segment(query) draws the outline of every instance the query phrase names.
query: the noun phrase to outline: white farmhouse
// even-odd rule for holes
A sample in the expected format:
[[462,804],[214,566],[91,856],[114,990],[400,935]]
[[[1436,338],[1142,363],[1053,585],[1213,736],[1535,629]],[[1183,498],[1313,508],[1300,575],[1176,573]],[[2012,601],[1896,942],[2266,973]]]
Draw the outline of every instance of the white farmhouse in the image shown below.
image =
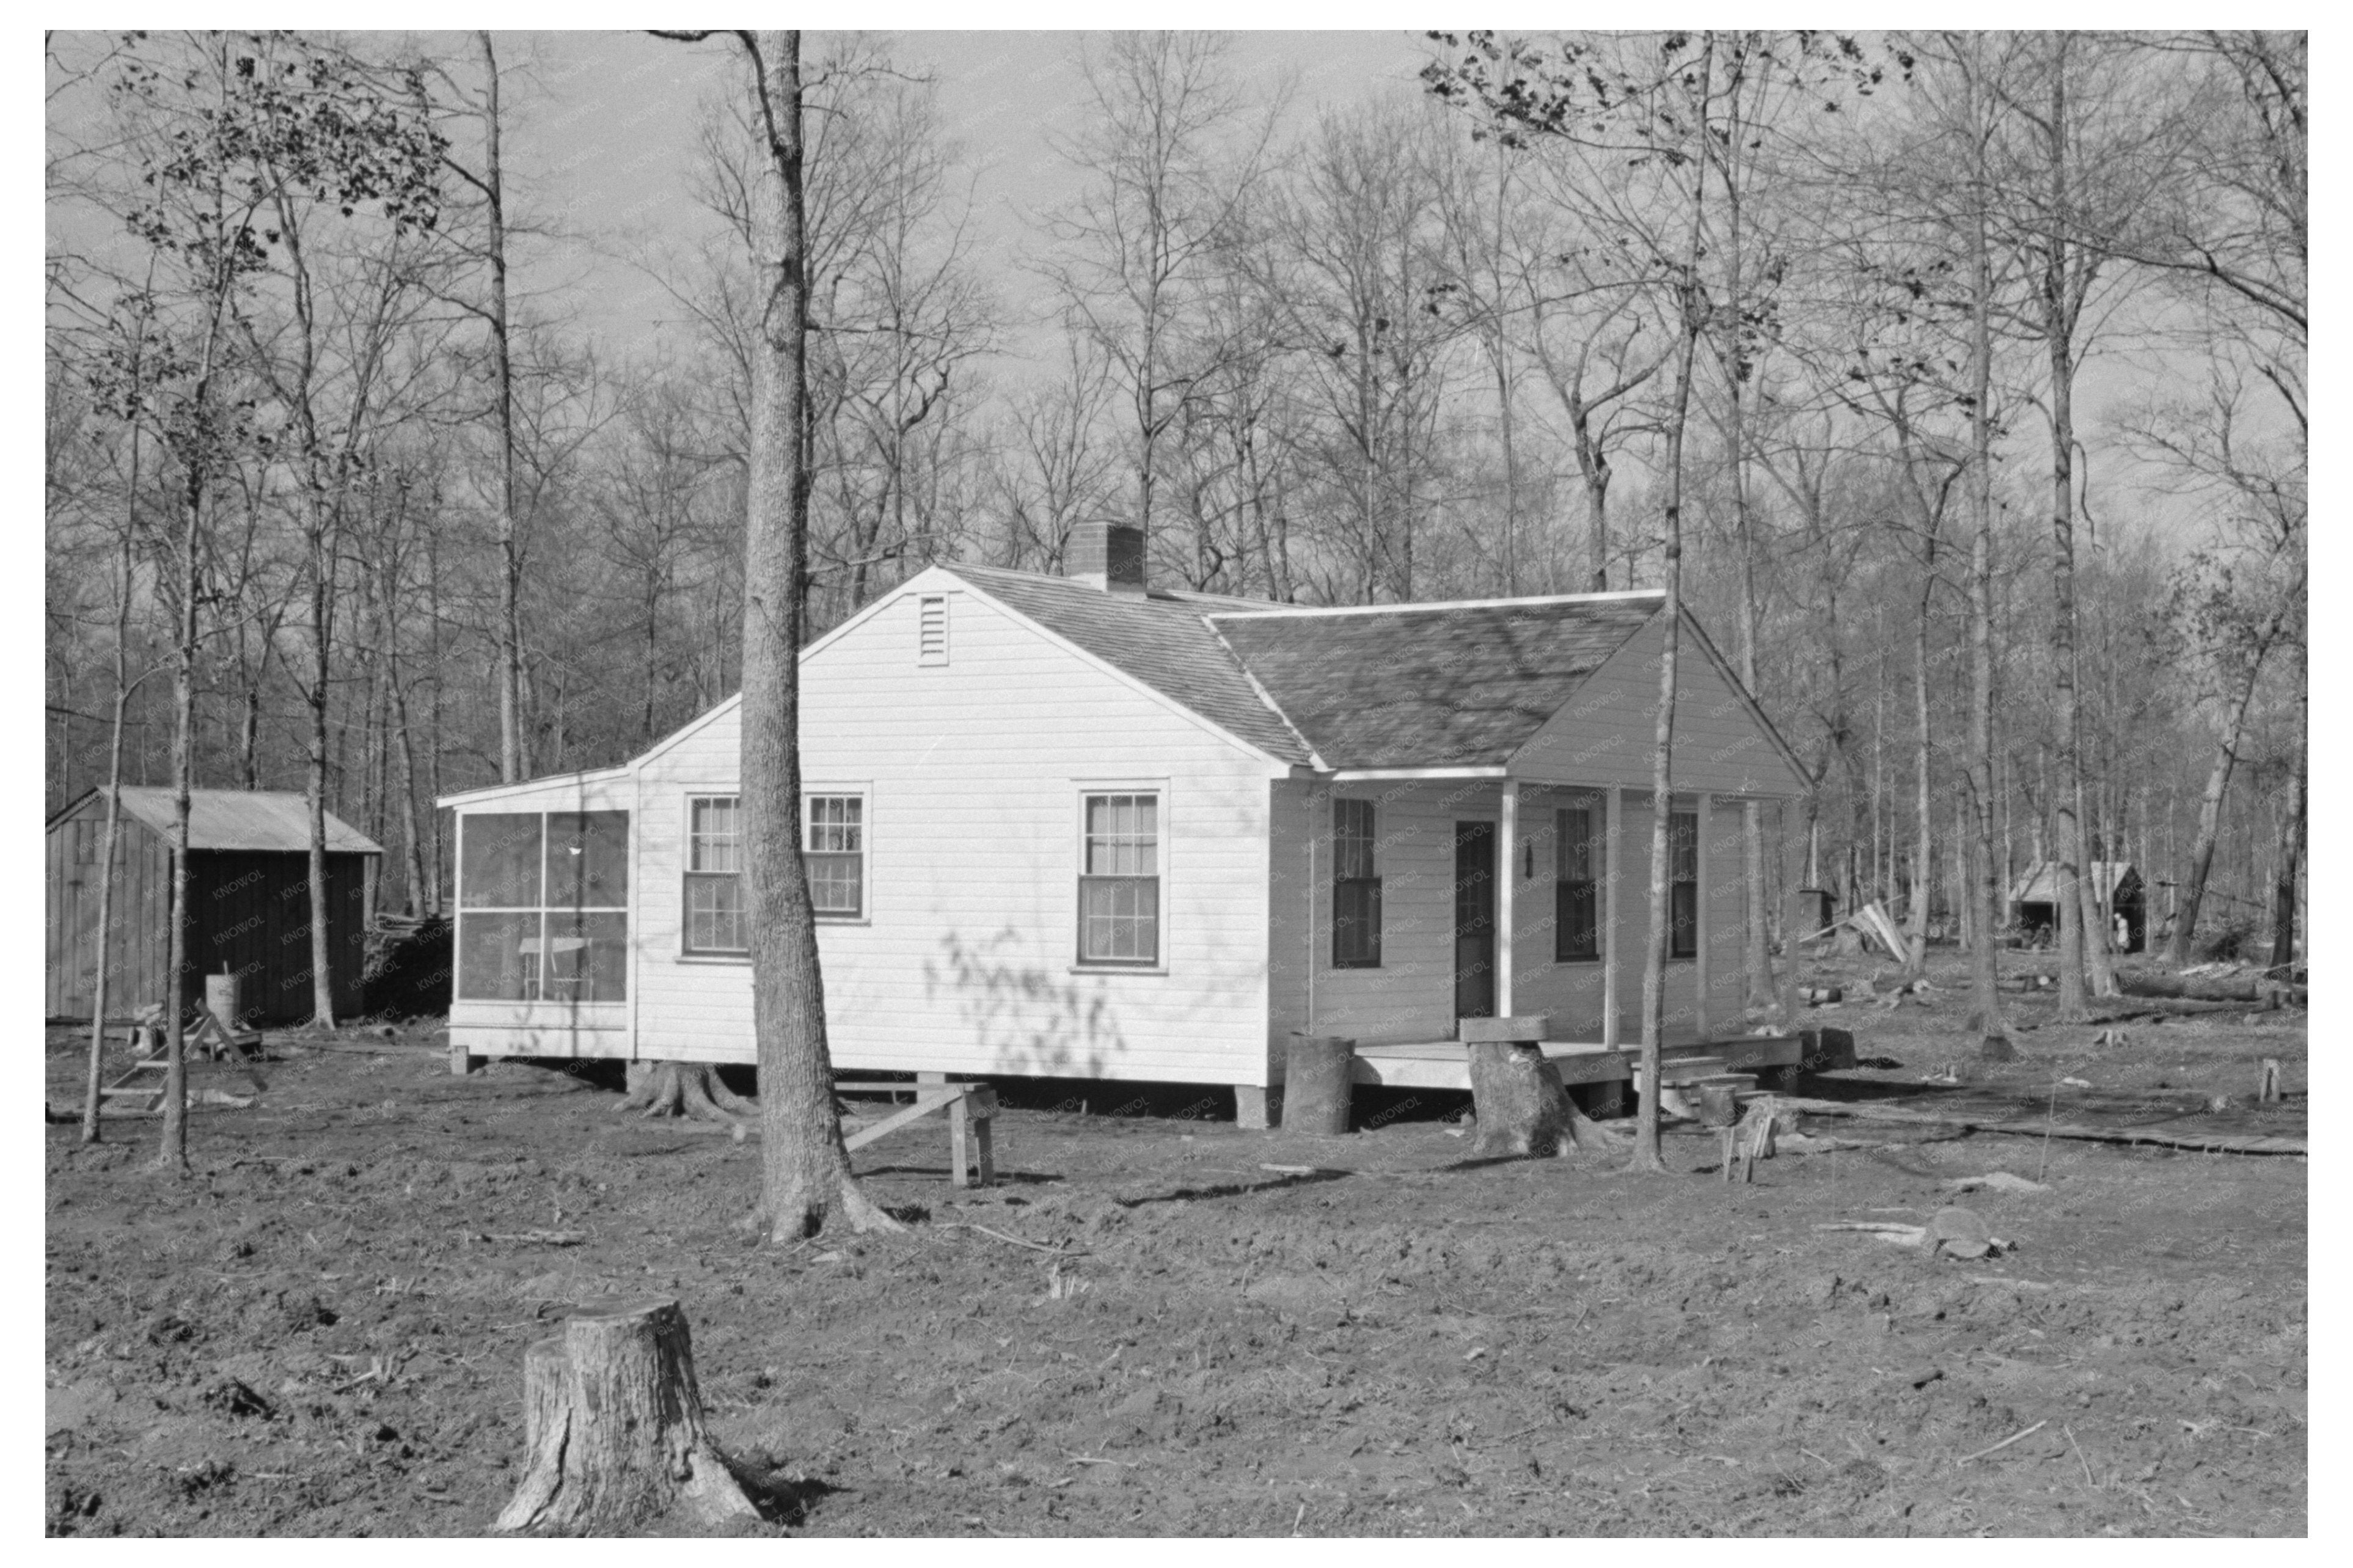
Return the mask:
[[[924,569],[802,653],[803,848],[817,905],[831,1054],[841,1069],[1231,1085],[1243,1122],[1260,1125],[1292,1031],[1355,1037],[1360,1082],[1461,1086],[1460,1017],[1548,1014],[1553,1055],[1571,1083],[1624,1079],[1638,1022],[1649,875],[1651,771],[1664,618],[1655,591],[1317,609],[1145,587],[1137,530],[1100,524],[1075,537],[1061,577],[956,564]],[[463,1054],[752,1063],[755,1054],[743,906],[737,700],[729,699],[626,765],[446,796],[458,819],[459,879],[452,1051]],[[1744,883],[1739,803],[1801,796],[1805,772],[1688,614],[1679,664],[1667,1041],[1736,1067],[1796,1060],[1795,1041],[1745,1036],[1741,952],[1755,898]]]

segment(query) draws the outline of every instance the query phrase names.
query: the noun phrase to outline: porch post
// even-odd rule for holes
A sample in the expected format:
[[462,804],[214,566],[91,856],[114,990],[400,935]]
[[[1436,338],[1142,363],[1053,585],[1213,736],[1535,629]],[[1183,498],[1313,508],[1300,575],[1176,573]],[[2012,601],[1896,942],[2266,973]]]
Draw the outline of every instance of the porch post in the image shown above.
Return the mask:
[[1514,950],[1515,944],[1515,892],[1519,874],[1517,836],[1520,781],[1506,778],[1501,786],[1498,837],[1496,908],[1497,931],[1495,979],[1496,1015],[1503,1018],[1514,1017]]
[[1712,829],[1714,795],[1703,792],[1697,796],[1695,820],[1695,879],[1694,1026],[1700,1041],[1705,1043],[1710,1035],[1709,998],[1711,979],[1709,911],[1711,887],[1709,846]]
[[1604,873],[1601,952],[1603,967],[1602,1004],[1602,1043],[1607,1049],[1616,1050],[1620,1044],[1620,1004],[1619,948],[1620,857],[1620,791],[1614,784],[1605,791]]

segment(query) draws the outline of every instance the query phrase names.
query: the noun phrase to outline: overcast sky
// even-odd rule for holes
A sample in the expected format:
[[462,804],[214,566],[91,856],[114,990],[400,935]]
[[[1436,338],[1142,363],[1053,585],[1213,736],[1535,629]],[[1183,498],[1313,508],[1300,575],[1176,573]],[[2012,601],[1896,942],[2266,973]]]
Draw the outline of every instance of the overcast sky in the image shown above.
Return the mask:
[[[529,77],[511,91],[510,154],[519,195],[545,217],[607,249],[631,253],[638,241],[667,232],[693,233],[712,223],[688,195],[699,107],[708,95],[739,90],[741,68],[730,40],[682,45],[629,33],[526,33],[498,36],[501,55]],[[1082,181],[1053,152],[1050,139],[1080,131],[1084,88],[1078,68],[1079,33],[914,32],[893,35],[899,59],[936,79],[944,129],[961,143],[975,185],[976,260],[1009,307],[1034,302],[1035,292],[1018,263],[1034,216],[1074,196]],[[1428,52],[1419,34],[1395,32],[1250,33],[1236,40],[1235,70],[1260,92],[1271,93],[1287,75],[1296,78],[1291,122],[1305,125],[1321,108],[1382,92],[1407,94]],[[577,283],[583,324],[621,353],[642,353],[678,313],[656,284],[623,262],[584,256],[567,244],[539,249],[529,281],[543,288]],[[805,59],[824,48],[824,35],[810,37]]]

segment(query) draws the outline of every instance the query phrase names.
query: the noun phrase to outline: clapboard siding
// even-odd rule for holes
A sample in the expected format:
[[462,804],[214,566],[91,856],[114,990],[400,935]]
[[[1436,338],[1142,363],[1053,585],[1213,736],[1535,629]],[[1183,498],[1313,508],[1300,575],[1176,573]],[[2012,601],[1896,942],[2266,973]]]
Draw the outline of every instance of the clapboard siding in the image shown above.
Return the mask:
[[[47,832],[47,1014],[53,1017],[88,1017],[95,990],[99,852],[104,838],[106,803],[103,795],[94,794]],[[167,953],[171,856],[168,843],[125,813],[118,825],[113,859],[114,885],[109,909],[108,1011],[111,1016],[128,1016],[142,1006],[163,1001]]]
[[[1499,783],[1479,780],[1324,786],[1278,785],[1271,899],[1269,1046],[1278,1052],[1293,1028],[1350,1036],[1366,1044],[1438,1041],[1453,1038],[1453,840],[1456,822],[1499,821]],[[1554,811],[1598,793],[1524,785],[1519,815],[1520,839],[1535,863],[1515,867],[1513,1011],[1550,1015],[1552,1038],[1599,1040],[1602,1034],[1604,966],[1600,960],[1555,960]],[[1332,963],[1331,798],[1373,800],[1383,907],[1382,965],[1377,969],[1337,969]],[[1737,810],[1720,806],[1715,811],[1706,932],[1711,959],[1709,1033],[1736,1033],[1740,1026],[1741,902]],[[1621,1037],[1639,1040],[1651,823],[1647,801],[1622,795],[1619,963]],[[1669,962],[1665,978],[1666,1039],[1672,1044],[1698,1037],[1697,964],[1685,958]],[[1312,997],[1296,919],[1310,899],[1294,891],[1292,877],[1312,875],[1314,923]],[[1695,810],[1696,799],[1677,797],[1678,810]],[[1314,837],[1312,874],[1306,839]]]
[[[1575,696],[1526,742],[1510,764],[1515,776],[1559,782],[1609,784],[1648,790],[1656,741],[1656,709],[1665,621],[1662,617],[1641,630],[1579,687]],[[1704,652],[1688,628],[1678,644],[1676,715],[1672,763],[1674,789],[1775,798],[1799,797],[1806,788],[1742,696]]]
[[[1267,1082],[1268,780],[1283,770],[1092,663],[959,583],[950,589],[950,662],[918,665],[916,590],[939,592],[935,580],[918,580],[803,662],[801,743],[806,789],[858,788],[867,790],[867,918],[819,927],[831,1054],[841,1067],[1253,1084]],[[733,706],[647,758],[639,769],[638,1052],[641,1056],[750,1061],[754,1054],[749,966],[682,959],[682,881],[688,799],[737,789],[739,733]],[[1162,896],[1165,974],[1081,972],[1074,966],[1080,781],[1154,783],[1164,789]]]

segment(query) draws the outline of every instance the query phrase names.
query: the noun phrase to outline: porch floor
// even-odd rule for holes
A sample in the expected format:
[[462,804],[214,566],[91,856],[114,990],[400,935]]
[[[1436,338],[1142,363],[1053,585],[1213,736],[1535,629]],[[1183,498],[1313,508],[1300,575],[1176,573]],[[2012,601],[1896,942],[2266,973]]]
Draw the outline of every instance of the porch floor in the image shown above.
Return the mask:
[[[1469,1091],[1471,1086],[1464,1045],[1450,1041],[1357,1045],[1352,1081],[1363,1085]],[[1802,1059],[1802,1043],[1794,1035],[1741,1035],[1662,1045],[1662,1064],[1670,1068],[1681,1062],[1702,1058],[1721,1063],[1720,1071],[1745,1071],[1795,1065]],[[1635,1079],[1639,1075],[1640,1045],[1611,1048],[1598,1042],[1546,1041],[1538,1047],[1567,1085]]]

